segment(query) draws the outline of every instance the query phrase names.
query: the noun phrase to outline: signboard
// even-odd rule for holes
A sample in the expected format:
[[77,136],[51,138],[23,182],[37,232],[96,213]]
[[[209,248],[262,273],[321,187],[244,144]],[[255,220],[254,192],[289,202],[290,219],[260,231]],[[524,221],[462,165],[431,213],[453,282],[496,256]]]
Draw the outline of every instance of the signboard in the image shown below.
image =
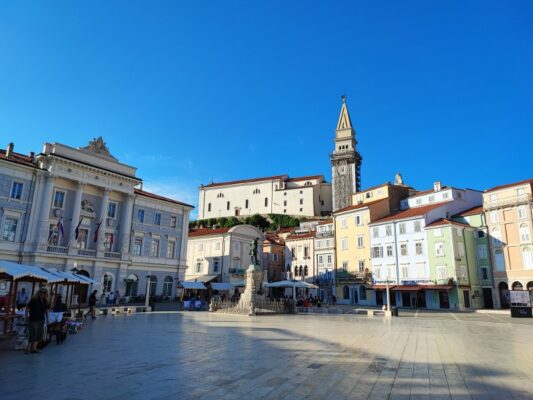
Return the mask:
[[513,317],[531,318],[533,316],[532,313],[531,301],[529,291],[525,291],[510,291],[511,315]]

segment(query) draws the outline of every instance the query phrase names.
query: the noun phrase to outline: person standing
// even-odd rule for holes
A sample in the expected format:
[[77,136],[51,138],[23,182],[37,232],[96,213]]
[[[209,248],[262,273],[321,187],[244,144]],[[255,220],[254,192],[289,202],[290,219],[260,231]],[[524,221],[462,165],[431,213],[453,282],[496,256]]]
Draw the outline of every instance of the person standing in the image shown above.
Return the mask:
[[37,349],[38,342],[43,339],[44,331],[45,317],[48,310],[50,308],[47,296],[48,292],[46,288],[40,288],[36,296],[32,297],[32,298],[26,307],[26,317],[29,321],[29,337],[28,346],[25,352],[26,354],[33,353],[40,353]]
[[97,290],[94,290],[89,297],[88,302],[89,306],[89,310],[85,315],[86,318],[89,313],[92,317],[92,319],[95,319],[96,317],[96,307],[97,297],[96,299]]
[[23,287],[17,294],[16,305],[17,303],[17,309],[20,310],[26,307],[26,306],[28,302],[28,296],[26,292],[26,289]]

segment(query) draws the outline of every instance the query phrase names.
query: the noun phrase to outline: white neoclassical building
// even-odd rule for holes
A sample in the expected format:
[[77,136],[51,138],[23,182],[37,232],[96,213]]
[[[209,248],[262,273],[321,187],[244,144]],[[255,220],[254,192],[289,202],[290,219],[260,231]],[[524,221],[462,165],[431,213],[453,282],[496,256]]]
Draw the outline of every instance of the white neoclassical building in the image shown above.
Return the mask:
[[262,253],[262,244],[265,238],[264,234],[256,227],[249,225],[238,225],[231,228],[218,228],[212,229],[204,228],[192,230],[189,233],[187,256],[187,263],[188,267],[185,274],[185,281],[232,283],[239,283],[243,281],[245,271],[252,262],[250,251],[254,240],[258,238],[258,260],[263,260]]
[[294,216],[303,216],[310,217],[326,215],[331,212],[331,184],[326,182],[322,175],[291,178],[287,175],[274,176],[234,181],[214,183],[203,185],[199,188],[199,196],[198,219],[216,218],[233,216],[238,217],[245,217],[257,214],[265,215],[272,214],[284,214]]
[[[144,293],[150,276],[151,293],[171,296],[175,294],[176,280],[183,277],[185,270],[189,214],[193,206],[141,190],[142,180],[136,176],[136,168],[122,163],[110,154],[101,137],[90,142],[88,146],[76,149],[60,143],[45,143],[42,153],[25,155],[14,152],[13,143],[4,151],[0,151],[0,204],[0,259],[65,270],[75,270],[98,281],[99,292],[119,291],[121,295],[131,296]],[[87,293],[79,293],[82,302]]]

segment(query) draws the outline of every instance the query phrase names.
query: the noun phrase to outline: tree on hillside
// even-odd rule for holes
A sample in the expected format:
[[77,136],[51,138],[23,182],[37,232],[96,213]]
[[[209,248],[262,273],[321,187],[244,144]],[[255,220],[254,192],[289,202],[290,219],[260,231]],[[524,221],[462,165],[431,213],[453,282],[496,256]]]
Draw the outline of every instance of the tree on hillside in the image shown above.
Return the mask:
[[261,230],[265,230],[269,227],[270,223],[267,219],[259,214],[254,214],[254,215],[247,217],[246,216],[245,223],[247,224],[255,226]]

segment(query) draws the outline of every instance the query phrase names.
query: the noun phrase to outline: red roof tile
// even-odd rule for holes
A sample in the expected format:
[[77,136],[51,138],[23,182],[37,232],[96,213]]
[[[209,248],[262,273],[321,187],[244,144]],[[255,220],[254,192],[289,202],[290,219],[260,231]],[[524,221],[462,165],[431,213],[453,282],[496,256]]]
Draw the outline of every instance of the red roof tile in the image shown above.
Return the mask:
[[163,201],[188,207],[194,208],[194,206],[185,203],[172,199],[161,196],[148,192],[138,189],[134,189],[135,194],[147,197],[154,199]]
[[491,188],[492,189],[485,190],[485,192],[490,192],[502,189],[529,183],[531,185],[533,185],[533,178],[532,178],[513,183],[507,184],[502,185]]
[[406,219],[421,216],[434,209],[441,207],[450,201],[446,201],[420,207],[412,208],[395,213],[381,219],[372,222],[370,225],[396,220]]
[[294,240],[298,240],[310,238],[314,238],[315,236],[315,232],[313,231],[310,232],[301,234],[292,234],[287,237],[286,241]]
[[10,158],[6,158],[6,150],[0,150],[0,159],[32,167],[37,168],[37,166],[33,161],[31,157],[20,153],[12,152]]
[[197,229],[189,230],[188,236],[191,237],[195,237],[211,235],[218,235],[223,234],[228,232],[231,228],[218,228],[214,229],[204,228],[199,228],[201,229]]
[[204,188],[210,188],[215,187],[232,185],[234,184],[247,183],[263,181],[272,180],[283,180],[288,178],[288,175],[277,175],[275,176],[265,177],[240,180],[229,181],[217,183],[213,183],[206,185],[201,186]]
[[467,210],[461,212],[453,216],[454,217],[462,217],[481,214],[483,213],[483,206],[480,205]]
[[359,209],[365,208],[383,201],[388,201],[388,198],[385,198],[377,200],[371,202],[354,205],[343,208],[338,210],[334,212],[334,215],[344,212]]
[[332,219],[328,219],[328,220],[323,221],[317,224],[317,225],[321,225],[332,224],[333,222],[333,220]]
[[441,218],[425,226],[427,227],[424,228],[432,228],[438,226],[451,225],[455,225],[465,227],[469,227],[470,225],[450,220],[445,218]]

